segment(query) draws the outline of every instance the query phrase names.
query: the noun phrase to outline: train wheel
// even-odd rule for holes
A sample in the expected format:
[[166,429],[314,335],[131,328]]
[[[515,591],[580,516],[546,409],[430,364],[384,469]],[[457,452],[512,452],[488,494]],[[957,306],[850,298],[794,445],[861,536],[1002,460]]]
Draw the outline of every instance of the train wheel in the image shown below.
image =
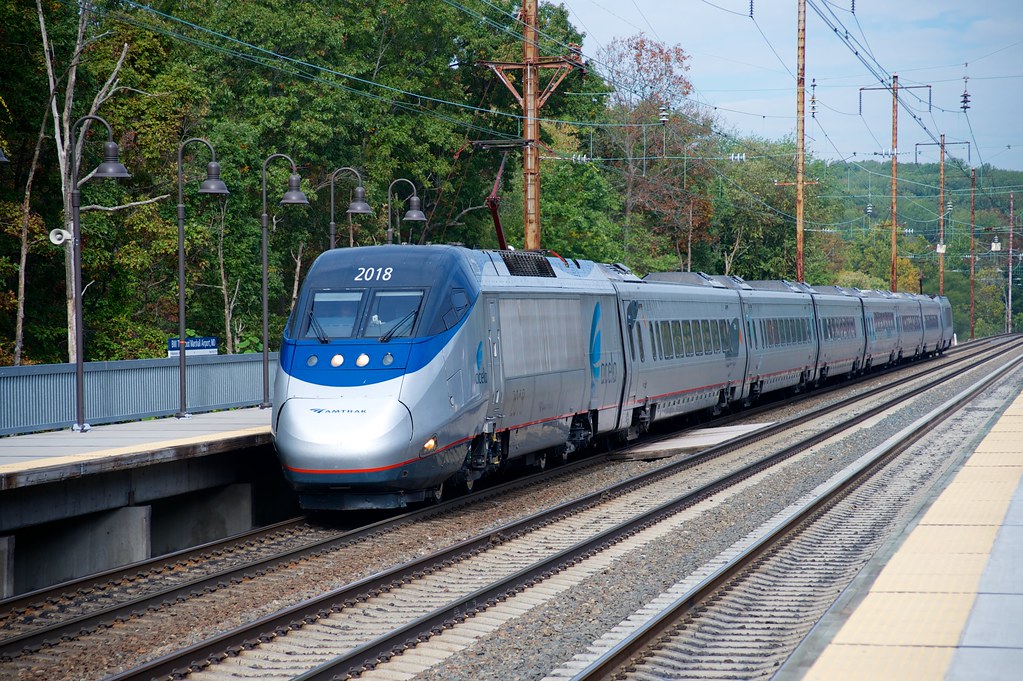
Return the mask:
[[442,502],[444,494],[444,484],[442,481],[433,491],[433,500],[432,498],[433,503],[438,504]]
[[541,472],[546,470],[547,464],[547,450],[543,450],[533,455],[533,464],[536,469]]

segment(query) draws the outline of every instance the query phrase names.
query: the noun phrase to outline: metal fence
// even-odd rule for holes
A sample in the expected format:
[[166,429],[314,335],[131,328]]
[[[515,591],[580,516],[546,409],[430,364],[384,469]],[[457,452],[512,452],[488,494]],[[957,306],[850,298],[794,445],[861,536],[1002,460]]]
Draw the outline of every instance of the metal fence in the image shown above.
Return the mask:
[[[85,399],[85,421],[93,425],[177,414],[180,405],[179,362],[177,358],[84,363]],[[0,367],[0,435],[11,435],[70,427],[75,421],[75,364]],[[186,368],[187,410],[192,413],[258,405],[262,400],[262,354],[188,356]],[[272,394],[278,354],[270,353],[270,390]]]

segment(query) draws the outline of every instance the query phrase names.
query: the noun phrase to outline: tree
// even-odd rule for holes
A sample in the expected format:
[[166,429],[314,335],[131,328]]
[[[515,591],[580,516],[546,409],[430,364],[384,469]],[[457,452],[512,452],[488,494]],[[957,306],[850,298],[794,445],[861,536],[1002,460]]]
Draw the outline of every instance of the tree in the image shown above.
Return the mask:
[[[74,169],[81,165],[83,147],[87,139],[91,121],[85,119],[77,132],[76,144],[72,149],[72,126],[83,117],[76,118],[75,98],[77,93],[79,70],[87,54],[106,34],[95,32],[97,24],[93,21],[92,2],[86,2],[80,7],[77,33],[73,45],[62,46],[70,49],[62,75],[58,76],[57,52],[51,44],[42,0],[35,0],[50,96],[49,102],[62,190],[62,203],[66,221],[71,217],[71,200]],[[102,105],[123,90],[119,80],[119,73],[129,52],[129,45],[124,43],[105,80],[95,93],[84,115],[95,116]],[[67,340],[69,362],[76,362],[75,336],[76,330],[74,278],[71,245],[70,240],[65,250],[68,333]],[[136,202],[126,203],[101,210],[114,211],[155,202],[167,198],[167,194]],[[77,179],[79,187],[85,183],[92,175],[78,173]],[[82,206],[82,212],[101,209],[101,206]]]

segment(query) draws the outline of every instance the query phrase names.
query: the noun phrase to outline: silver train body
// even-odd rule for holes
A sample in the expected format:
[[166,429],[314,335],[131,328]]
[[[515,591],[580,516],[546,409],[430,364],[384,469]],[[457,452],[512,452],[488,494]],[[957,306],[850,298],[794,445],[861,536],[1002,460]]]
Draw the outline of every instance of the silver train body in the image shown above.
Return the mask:
[[952,344],[952,313],[946,298],[737,279],[689,273],[661,273],[639,279],[625,268],[529,252],[472,250],[450,246],[378,246],[327,251],[311,267],[283,338],[273,400],[272,431],[284,473],[306,509],[394,508],[439,497],[445,486],[471,487],[476,480],[517,463],[538,465],[600,441],[634,438],[658,420],[701,410],[719,411],[733,404],[746,404],[771,391],[798,389],[871,368],[940,353]]

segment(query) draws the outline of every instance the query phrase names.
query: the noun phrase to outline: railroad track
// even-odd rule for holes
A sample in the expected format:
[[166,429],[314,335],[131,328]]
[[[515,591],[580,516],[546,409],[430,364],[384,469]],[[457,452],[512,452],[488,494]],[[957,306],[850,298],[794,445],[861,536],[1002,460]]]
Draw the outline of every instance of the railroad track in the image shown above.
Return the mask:
[[842,590],[850,583],[892,528],[916,482],[912,458],[897,459],[904,451],[965,408],[983,391],[1023,365],[1020,358],[993,373],[965,393],[950,400],[868,452],[848,471],[814,496],[786,510],[782,517],[722,564],[683,583],[650,608],[645,620],[622,628],[616,640],[605,639],[602,652],[576,657],[576,665],[555,670],[549,677],[586,681],[593,679],[691,678],[711,673],[732,679],[765,678],[773,674]]
[[[513,481],[441,505],[425,508],[352,529],[311,525],[302,517],[216,542],[98,574],[0,602],[0,662],[111,624],[132,618],[164,604],[200,596],[307,559],[370,539],[398,528],[439,516],[470,503],[482,503],[533,485],[555,483],[553,479],[576,474],[604,462],[602,457],[591,457],[543,474]],[[717,426],[738,419],[748,419],[804,398],[780,400],[715,420]],[[972,352],[955,351],[956,358],[940,366],[948,366],[967,361],[977,352],[992,351],[985,345]],[[911,365],[909,374],[898,381],[903,384],[936,365],[927,363]],[[851,385],[844,384],[813,392],[814,397]],[[876,380],[881,374],[874,373],[863,380]]]
[[[619,544],[696,503],[738,484],[832,436],[838,430],[852,428],[891,406],[885,405],[864,412],[793,447],[741,468],[689,494],[679,495],[677,490],[691,480],[685,472],[697,463],[693,458],[669,465],[657,472],[508,525],[416,561],[382,573],[309,601],[113,678],[118,680],[150,678],[189,671],[194,679],[221,679],[253,664],[262,678],[322,679],[365,670],[414,642],[432,637],[463,621],[485,620],[499,602],[524,589],[541,588],[566,569]],[[939,382],[950,380],[951,374],[899,395],[899,401],[908,400]],[[739,446],[734,443],[706,455],[721,456]],[[831,411],[850,411],[851,401],[837,403]],[[958,373],[975,368],[982,360],[964,366]]]

